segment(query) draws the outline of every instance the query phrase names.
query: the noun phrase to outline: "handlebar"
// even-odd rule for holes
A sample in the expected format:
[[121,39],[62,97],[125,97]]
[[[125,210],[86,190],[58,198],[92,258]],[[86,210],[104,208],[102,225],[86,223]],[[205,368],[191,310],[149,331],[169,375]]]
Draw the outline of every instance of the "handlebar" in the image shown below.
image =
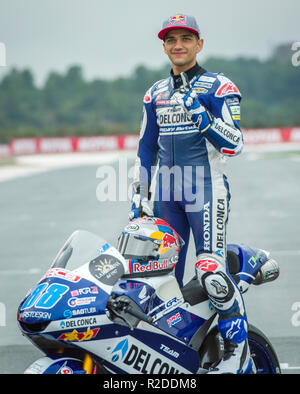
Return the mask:
[[150,324],[153,322],[153,318],[149,316],[142,311],[137,309],[130,305],[128,300],[122,299],[121,300],[119,296],[119,299],[109,299],[107,303],[107,307],[112,310],[112,312],[116,311],[117,313],[120,312],[124,312],[129,314],[135,317],[140,320],[144,321]]
[[125,310],[125,312],[126,312],[134,316],[139,319],[144,321],[150,324],[153,322],[153,318],[149,316],[143,312],[138,310],[134,308],[130,305],[129,304]]

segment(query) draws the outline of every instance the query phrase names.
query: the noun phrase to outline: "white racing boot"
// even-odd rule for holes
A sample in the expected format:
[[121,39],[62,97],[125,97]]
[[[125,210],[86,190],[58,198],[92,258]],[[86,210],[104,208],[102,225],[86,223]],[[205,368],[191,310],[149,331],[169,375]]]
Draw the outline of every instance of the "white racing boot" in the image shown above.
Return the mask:
[[254,366],[253,360],[252,360],[248,343],[248,325],[246,317],[234,313],[230,318],[224,316],[219,318],[218,327],[221,335],[224,341],[224,351],[223,356],[219,363],[212,368],[208,373],[211,374],[248,374],[252,373]]
[[223,356],[219,363],[210,370],[207,374],[248,374],[252,373],[254,365],[252,359],[250,355],[250,351],[247,339],[238,344],[233,342],[229,340],[224,340],[224,351]]

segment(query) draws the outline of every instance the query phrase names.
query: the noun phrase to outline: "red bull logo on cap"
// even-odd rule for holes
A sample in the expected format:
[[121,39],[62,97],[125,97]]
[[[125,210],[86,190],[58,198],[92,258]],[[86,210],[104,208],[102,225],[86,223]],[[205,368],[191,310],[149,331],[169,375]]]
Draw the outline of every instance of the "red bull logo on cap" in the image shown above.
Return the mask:
[[178,25],[179,24],[186,25],[186,17],[182,15],[178,14],[170,18],[168,26],[172,26],[174,24]]

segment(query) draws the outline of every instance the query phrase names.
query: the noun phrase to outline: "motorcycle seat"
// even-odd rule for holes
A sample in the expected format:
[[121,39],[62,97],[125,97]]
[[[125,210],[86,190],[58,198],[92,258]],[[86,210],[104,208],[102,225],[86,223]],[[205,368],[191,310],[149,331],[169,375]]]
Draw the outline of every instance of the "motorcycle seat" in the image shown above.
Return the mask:
[[192,306],[202,302],[208,299],[208,297],[200,284],[196,275],[190,280],[190,281],[181,288],[181,290],[184,300],[190,304]]

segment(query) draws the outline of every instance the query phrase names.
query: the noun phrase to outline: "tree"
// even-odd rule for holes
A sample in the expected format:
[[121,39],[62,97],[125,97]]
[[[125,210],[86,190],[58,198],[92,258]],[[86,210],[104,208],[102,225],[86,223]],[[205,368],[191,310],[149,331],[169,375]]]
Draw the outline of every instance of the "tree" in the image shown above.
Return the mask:
[[[83,76],[82,68],[77,64],[68,68],[65,73],[50,72],[43,86],[38,88],[35,84],[33,74],[29,69],[21,70],[12,67],[0,82],[0,139],[8,139],[15,136],[126,133],[138,132],[142,113],[143,98],[145,93],[155,81],[168,77],[171,65],[167,64],[159,69],[152,70],[143,65],[138,65],[131,75],[110,80],[98,79],[86,81]],[[254,58],[241,57],[234,59],[211,57],[201,65],[211,72],[222,72],[236,83],[244,97],[241,104],[242,112],[241,127],[287,127],[300,125],[300,97],[299,93],[300,79],[300,67],[294,67],[288,59],[288,54],[291,48],[289,43],[275,48],[270,58],[264,61]]]

